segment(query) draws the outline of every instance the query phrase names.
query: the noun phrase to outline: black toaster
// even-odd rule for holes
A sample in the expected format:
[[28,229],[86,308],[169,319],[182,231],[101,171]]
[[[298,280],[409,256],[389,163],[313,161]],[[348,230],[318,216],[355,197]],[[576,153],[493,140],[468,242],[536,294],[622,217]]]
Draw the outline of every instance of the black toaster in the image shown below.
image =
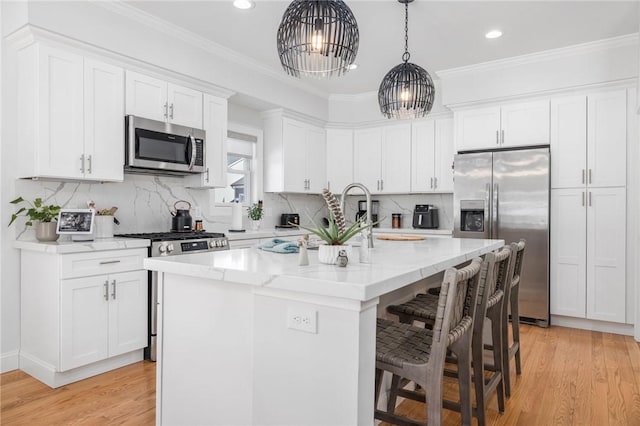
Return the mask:
[[300,223],[299,214],[293,213],[286,213],[281,215],[281,219],[280,224],[282,226],[291,226],[291,224],[299,225]]
[[414,229],[437,229],[439,225],[438,218],[438,209],[432,205],[416,205],[414,210],[413,217],[413,223],[412,225]]

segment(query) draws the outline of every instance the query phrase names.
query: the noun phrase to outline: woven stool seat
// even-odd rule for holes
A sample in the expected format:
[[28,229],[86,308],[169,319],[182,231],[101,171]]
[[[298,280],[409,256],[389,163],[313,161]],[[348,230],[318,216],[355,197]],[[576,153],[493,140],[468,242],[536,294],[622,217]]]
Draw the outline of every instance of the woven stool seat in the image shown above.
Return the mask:
[[387,312],[400,316],[405,315],[421,318],[427,320],[435,321],[439,296],[426,293],[428,294],[419,294],[413,299],[405,303],[398,305],[391,305],[387,307]]
[[427,363],[431,355],[433,333],[429,330],[393,321],[377,318],[377,333],[376,338],[377,360],[402,368],[407,364],[422,364]]

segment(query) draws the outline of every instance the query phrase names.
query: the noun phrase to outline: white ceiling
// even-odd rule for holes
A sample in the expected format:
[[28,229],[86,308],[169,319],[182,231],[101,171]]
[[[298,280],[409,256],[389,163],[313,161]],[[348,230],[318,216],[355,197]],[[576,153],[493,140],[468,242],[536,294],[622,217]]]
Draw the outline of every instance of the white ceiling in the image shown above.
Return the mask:
[[[439,1],[417,0],[409,5],[409,48],[412,61],[427,69],[433,75],[437,71],[638,32],[638,1]],[[126,1],[129,4],[260,62],[265,66],[283,73],[276,51],[276,32],[283,13],[288,5],[288,1],[257,0],[255,8],[243,11],[233,8],[231,0],[203,1]],[[346,0],[357,20],[360,32],[360,46],[356,62],[361,66],[343,77],[326,80],[305,79],[305,82],[326,93],[339,94],[355,94],[377,90],[381,80],[389,69],[401,62],[404,45],[404,6],[393,0]],[[500,39],[488,40],[483,36],[487,31],[498,27],[504,34]]]

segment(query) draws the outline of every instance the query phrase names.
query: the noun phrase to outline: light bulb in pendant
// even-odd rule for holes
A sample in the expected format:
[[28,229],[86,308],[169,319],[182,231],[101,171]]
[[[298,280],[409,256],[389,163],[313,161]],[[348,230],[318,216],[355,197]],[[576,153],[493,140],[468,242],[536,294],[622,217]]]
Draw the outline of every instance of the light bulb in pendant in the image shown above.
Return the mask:
[[399,95],[400,100],[406,102],[411,100],[411,98],[412,98],[410,89],[408,87],[404,87],[401,91]]
[[323,27],[323,21],[321,18],[317,18],[314,22],[314,29],[311,38],[311,47],[313,51],[318,51],[322,50],[324,44]]

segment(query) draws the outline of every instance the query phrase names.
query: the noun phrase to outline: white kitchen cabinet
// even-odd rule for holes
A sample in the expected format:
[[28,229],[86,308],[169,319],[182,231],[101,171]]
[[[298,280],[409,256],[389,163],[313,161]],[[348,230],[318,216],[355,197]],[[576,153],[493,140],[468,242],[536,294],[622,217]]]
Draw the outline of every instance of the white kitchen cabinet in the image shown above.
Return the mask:
[[623,186],[613,188],[581,188],[551,189],[551,210],[550,277],[550,306],[552,314],[621,323],[625,323],[626,303],[625,258],[626,224],[626,190]]
[[203,96],[201,92],[192,89],[166,82],[162,80],[132,71],[126,71],[126,114],[133,115],[199,129],[203,129]]
[[453,137],[453,119],[447,119],[433,120],[416,122],[412,124],[412,135],[411,142],[412,152],[411,156],[412,162],[411,192],[453,192],[453,171],[452,167],[454,154]]
[[78,54],[36,43],[20,50],[18,54],[19,79],[18,128],[23,160],[19,165],[19,177],[108,181],[123,181],[124,140],[124,78],[122,69]]
[[204,94],[204,101],[203,112],[204,116],[203,127],[206,133],[205,161],[206,167],[205,173],[185,177],[185,186],[196,188],[218,188],[227,186],[227,129],[228,103],[226,99],[213,96],[208,94]]
[[326,139],[324,129],[277,114],[265,118],[264,137],[264,192],[321,193],[326,184]]
[[455,142],[457,151],[463,151],[549,144],[549,100],[544,100],[517,103],[474,109],[455,111],[454,116],[456,131]]
[[147,248],[137,248],[62,254],[41,251],[21,250],[21,342],[20,365],[23,370],[52,387],[56,387],[116,368],[142,359],[142,349],[147,346],[147,297],[148,275],[142,264],[147,255]]
[[626,180],[626,90],[611,91],[551,99],[551,143],[552,167],[551,180],[553,188],[600,187],[625,186]]
[[406,193],[410,192],[411,174],[411,124],[401,124],[377,128],[361,129],[354,131],[354,180],[365,185],[373,193]]
[[327,188],[333,192],[339,194],[349,184],[354,182],[353,173],[354,164],[353,163],[353,143],[353,130],[349,129],[327,129],[326,161],[327,173]]

